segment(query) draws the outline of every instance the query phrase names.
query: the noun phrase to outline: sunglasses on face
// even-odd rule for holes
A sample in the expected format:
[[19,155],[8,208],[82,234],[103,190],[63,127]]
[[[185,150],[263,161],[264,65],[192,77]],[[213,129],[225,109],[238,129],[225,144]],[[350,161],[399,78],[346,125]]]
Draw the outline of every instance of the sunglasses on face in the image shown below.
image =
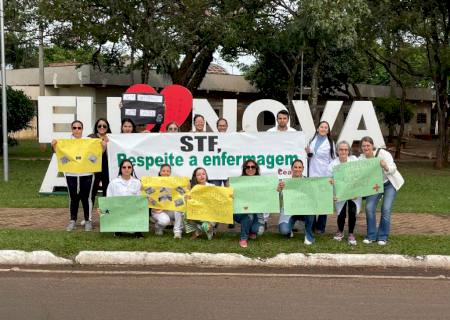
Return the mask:
[[80,126],[74,126],[73,125],[72,130],[82,130],[82,127]]
[[105,123],[104,125],[100,124],[96,126],[98,127],[96,128],[100,129],[101,128],[105,128],[106,130],[107,126]]
[[171,131],[176,131],[179,129],[176,127],[169,127],[168,130]]
[[132,166],[122,166],[122,169],[132,169]]
[[256,166],[254,166],[248,165],[250,166],[247,166],[244,168],[249,170],[252,169],[256,169]]

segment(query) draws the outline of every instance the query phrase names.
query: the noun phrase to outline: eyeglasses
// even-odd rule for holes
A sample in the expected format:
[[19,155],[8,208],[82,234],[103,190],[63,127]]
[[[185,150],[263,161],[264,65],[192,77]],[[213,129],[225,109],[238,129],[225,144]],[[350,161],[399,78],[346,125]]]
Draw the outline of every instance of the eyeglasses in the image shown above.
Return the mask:
[[105,130],[108,126],[106,124],[104,125],[101,124],[97,125],[97,128],[100,129],[101,128],[105,128]]
[[247,166],[244,168],[249,170],[252,169],[256,169],[256,166]]
[[74,126],[73,125],[72,130],[82,130],[82,127],[80,126]]
[[179,129],[176,127],[170,127],[169,126],[168,131],[176,131]]
[[132,169],[132,166],[122,166],[122,169]]

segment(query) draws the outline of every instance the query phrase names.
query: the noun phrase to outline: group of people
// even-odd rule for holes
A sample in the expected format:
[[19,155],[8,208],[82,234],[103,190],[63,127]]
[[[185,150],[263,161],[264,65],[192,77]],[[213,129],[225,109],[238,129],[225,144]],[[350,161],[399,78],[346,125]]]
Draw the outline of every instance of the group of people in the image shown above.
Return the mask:
[[[308,173],[304,172],[305,164],[298,158],[291,165],[292,178],[319,177],[331,177],[334,166],[347,162],[376,157],[380,159],[384,182],[384,191],[371,196],[366,197],[365,205],[367,233],[363,243],[368,244],[376,242],[380,245],[386,245],[390,231],[390,217],[396,194],[404,182],[389,152],[381,148],[375,148],[373,140],[369,137],[362,138],[360,143],[361,151],[359,158],[352,155],[350,143],[343,141],[334,143],[331,137],[329,124],[325,121],[321,121],[315,134],[305,149],[308,157]],[[107,134],[111,132],[108,120],[101,118],[96,121],[93,133],[87,137],[101,138],[103,151],[102,162],[102,171],[97,173],[65,173],[70,201],[70,221],[66,230],[71,231],[75,229],[79,202],[83,204],[84,218],[82,222],[86,231],[92,231],[91,213],[96,194],[101,187],[104,196],[140,195],[142,186],[134,172],[133,163],[127,158],[120,163],[118,176],[110,180],[109,178],[106,146],[108,142]],[[175,240],[181,238],[184,231],[194,239],[204,234],[211,240],[218,229],[216,222],[186,220],[182,212],[151,209],[151,219],[155,225],[155,235],[162,235],[166,227],[173,223],[173,231]],[[327,222],[327,215],[291,215],[281,207],[278,226],[280,234],[292,238],[296,221],[304,221],[304,245],[311,245],[315,242],[314,233],[324,234]],[[361,210],[362,198],[334,202],[337,218],[337,230],[333,239],[341,242],[344,238],[344,228],[348,215],[348,244],[357,245],[354,233],[357,213]],[[251,214],[233,214],[233,220],[240,225],[239,245],[244,248],[248,246],[248,241],[262,235],[267,225],[269,213],[253,213]],[[192,174],[191,186],[200,185],[228,186],[227,180],[209,180],[205,168],[197,167]],[[277,113],[277,125],[268,131],[278,132],[297,131],[289,126],[289,113],[283,110]],[[150,131],[143,127],[137,128],[131,119],[122,119],[121,133],[156,132],[161,128],[155,126]],[[247,159],[242,166],[242,176],[257,176],[261,174],[261,170],[256,160]],[[84,125],[77,120],[71,124],[72,139],[81,139]],[[205,121],[202,115],[195,115],[194,120],[194,132],[205,132]],[[228,127],[227,119],[221,118],[216,123],[219,132],[226,132]],[[160,167],[159,176],[170,176],[172,172],[170,165],[165,164]],[[166,132],[179,132],[180,128],[174,121],[165,126]],[[382,198],[380,225],[376,227],[376,206]],[[277,187],[281,198],[285,184],[281,180]],[[58,142],[53,139],[52,148]]]

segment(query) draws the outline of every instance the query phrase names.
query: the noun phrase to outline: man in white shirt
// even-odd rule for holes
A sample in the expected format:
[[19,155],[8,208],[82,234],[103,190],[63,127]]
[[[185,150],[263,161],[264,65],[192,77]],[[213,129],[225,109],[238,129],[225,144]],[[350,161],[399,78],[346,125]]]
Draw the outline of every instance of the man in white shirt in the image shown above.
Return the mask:
[[289,119],[290,117],[288,111],[284,110],[280,110],[277,114],[277,125],[274,127],[266,131],[270,132],[274,132],[279,131],[277,132],[292,131],[297,131],[297,130],[289,126]]

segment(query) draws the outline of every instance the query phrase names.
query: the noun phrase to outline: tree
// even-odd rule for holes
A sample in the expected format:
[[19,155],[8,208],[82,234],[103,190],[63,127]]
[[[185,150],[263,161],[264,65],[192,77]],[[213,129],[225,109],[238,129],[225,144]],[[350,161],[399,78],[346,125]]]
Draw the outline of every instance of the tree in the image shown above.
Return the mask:
[[[23,91],[19,90],[15,90],[8,86],[6,90],[7,94],[7,124],[8,134],[22,130],[28,128],[30,122],[35,115],[35,112],[33,104],[29,97],[26,96]],[[2,137],[3,129],[1,129],[0,133],[0,137]],[[2,95],[0,91],[0,100]]]
[[401,99],[393,97],[386,98],[376,98],[373,102],[380,119],[385,123],[389,130],[388,141],[392,141],[392,138],[394,134],[395,126],[400,126],[402,122],[402,117],[404,122],[409,122],[413,118],[414,114],[414,107],[411,103],[406,103],[403,108],[404,115],[401,114]]

